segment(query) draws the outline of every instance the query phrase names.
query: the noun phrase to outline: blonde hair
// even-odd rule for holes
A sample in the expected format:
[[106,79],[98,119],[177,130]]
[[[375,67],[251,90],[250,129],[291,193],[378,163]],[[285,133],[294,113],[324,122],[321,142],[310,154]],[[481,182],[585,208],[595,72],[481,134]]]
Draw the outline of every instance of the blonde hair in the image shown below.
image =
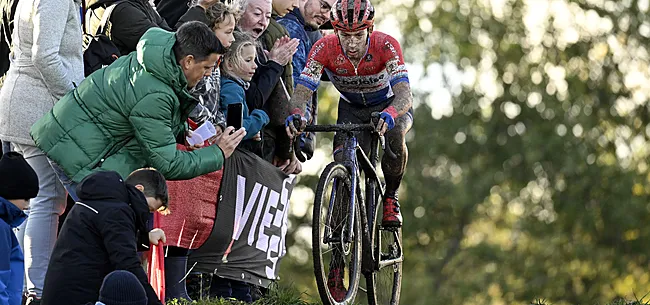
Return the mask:
[[222,61],[220,68],[222,72],[223,72],[231,77],[237,77],[228,67],[229,64],[233,69],[238,69],[241,67],[244,60],[242,53],[244,47],[251,46],[256,47],[257,45],[256,41],[247,33],[237,30],[233,33],[235,40],[229,48],[225,55],[223,56]]

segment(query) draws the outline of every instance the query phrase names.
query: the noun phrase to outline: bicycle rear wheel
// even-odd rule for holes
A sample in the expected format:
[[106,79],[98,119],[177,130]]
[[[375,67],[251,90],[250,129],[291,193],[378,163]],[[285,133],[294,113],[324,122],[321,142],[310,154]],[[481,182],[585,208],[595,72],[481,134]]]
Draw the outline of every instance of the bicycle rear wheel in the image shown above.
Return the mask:
[[349,212],[352,186],[351,177],[348,171],[341,163],[330,163],[325,169],[322,174],[317,188],[313,210],[312,245],[314,264],[314,271],[319,292],[322,301],[326,305],[352,304],[358,289],[361,272],[361,226],[358,205],[358,195],[352,232],[349,229]]
[[375,271],[366,276],[368,303],[371,305],[398,305],[400,298],[402,275],[402,262],[403,256],[401,239],[402,235],[401,228],[385,228],[381,227],[381,223],[383,214],[381,207],[381,195],[378,191],[376,201],[378,204],[375,215],[374,230],[372,237],[373,256],[375,261]]

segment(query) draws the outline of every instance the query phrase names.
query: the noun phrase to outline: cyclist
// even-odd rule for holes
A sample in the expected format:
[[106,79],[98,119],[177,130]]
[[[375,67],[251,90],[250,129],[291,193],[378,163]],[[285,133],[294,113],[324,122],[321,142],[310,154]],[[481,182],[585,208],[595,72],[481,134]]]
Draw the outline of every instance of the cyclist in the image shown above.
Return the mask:
[[[386,182],[386,193],[383,202],[383,212],[382,227],[399,227],[403,224],[398,201],[398,189],[402,179],[407,161],[407,151],[405,136],[413,124],[412,108],[412,96],[407,72],[399,43],[389,35],[373,30],[374,9],[369,0],[337,0],[330,12],[330,18],[335,33],[319,40],[312,48],[305,67],[296,83],[296,87],[289,106],[286,110],[289,115],[286,121],[288,136],[293,137],[302,131],[310,118],[302,116],[307,105],[318,86],[324,70],[341,95],[338,107],[338,123],[366,124],[371,122],[371,113],[380,111],[380,119],[376,125],[376,131],[385,136],[387,144],[396,155],[396,160],[384,154],[381,162]],[[341,151],[344,140],[344,134],[336,134],[334,141],[334,157],[338,162],[343,156],[337,153]],[[370,146],[370,131],[357,134],[361,147],[368,153]],[[299,114],[302,119],[294,121],[294,114]]]

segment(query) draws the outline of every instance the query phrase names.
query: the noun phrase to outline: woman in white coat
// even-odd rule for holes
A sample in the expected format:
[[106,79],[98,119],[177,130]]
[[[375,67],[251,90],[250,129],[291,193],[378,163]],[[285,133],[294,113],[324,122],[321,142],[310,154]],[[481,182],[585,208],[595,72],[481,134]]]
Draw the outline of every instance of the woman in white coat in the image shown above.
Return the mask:
[[19,231],[19,238],[24,237],[22,243],[25,259],[26,288],[29,295],[28,304],[35,305],[40,303],[40,298],[52,248],[56,239],[59,215],[64,212],[66,200],[66,193],[44,153],[35,147],[29,132],[32,125],[41,117],[50,110],[59,99],[83,80],[84,72],[82,53],[82,37],[80,17],[81,0],[20,0],[16,9],[12,46],[11,64],[4,83],[0,91],[0,140],[11,142],[15,151],[21,153],[36,172],[39,179],[39,195],[30,201],[29,216]]

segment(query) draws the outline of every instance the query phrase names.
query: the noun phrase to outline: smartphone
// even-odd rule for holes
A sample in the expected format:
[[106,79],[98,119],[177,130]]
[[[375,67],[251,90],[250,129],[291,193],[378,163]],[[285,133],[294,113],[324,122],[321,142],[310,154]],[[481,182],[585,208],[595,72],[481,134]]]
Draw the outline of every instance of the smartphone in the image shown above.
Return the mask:
[[231,126],[235,128],[234,130],[237,130],[241,128],[243,123],[243,106],[240,102],[235,104],[230,104],[228,105],[226,122],[227,126]]

